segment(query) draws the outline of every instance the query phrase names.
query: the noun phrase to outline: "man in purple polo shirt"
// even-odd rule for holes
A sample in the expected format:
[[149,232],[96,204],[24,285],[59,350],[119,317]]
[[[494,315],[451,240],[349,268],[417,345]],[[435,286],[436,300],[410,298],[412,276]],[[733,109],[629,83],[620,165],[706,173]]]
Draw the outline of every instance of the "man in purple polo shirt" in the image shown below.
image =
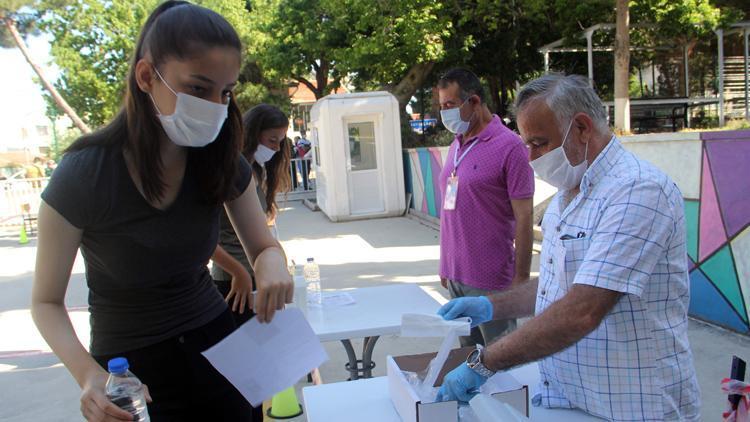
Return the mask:
[[[442,195],[440,274],[442,286],[449,290],[451,298],[487,295],[508,289],[529,279],[532,245],[532,217],[534,186],[534,174],[529,164],[527,148],[518,135],[506,127],[498,116],[491,114],[485,103],[481,84],[476,75],[466,69],[452,69],[439,79],[438,89],[442,120],[447,129],[456,134],[440,176],[440,186]],[[473,328],[471,336],[461,338],[462,346],[488,344],[516,328],[516,319],[491,321]]]

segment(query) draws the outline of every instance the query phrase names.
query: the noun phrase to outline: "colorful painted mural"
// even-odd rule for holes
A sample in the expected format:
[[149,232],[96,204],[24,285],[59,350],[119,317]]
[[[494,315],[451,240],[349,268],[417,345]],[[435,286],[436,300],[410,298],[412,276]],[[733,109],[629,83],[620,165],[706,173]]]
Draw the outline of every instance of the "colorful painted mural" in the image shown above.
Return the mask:
[[[669,174],[682,190],[685,200],[691,294],[690,315],[750,335],[748,316],[750,312],[750,131],[691,133],[666,135],[661,139],[655,135],[623,138],[624,145],[642,158],[655,164]],[[448,147],[411,149],[404,151],[406,188],[412,195],[411,209],[439,219],[441,196],[437,181],[448,151]]]
[[442,200],[438,182],[449,147],[433,147],[431,148],[421,148],[404,150],[405,170],[406,192],[412,194],[412,201],[409,207],[425,214],[439,219]]
[[750,333],[748,318],[750,311],[750,131],[732,132],[709,132],[701,134],[702,148],[700,168],[700,198],[685,198],[688,238],[688,253],[690,261],[691,298],[690,311],[692,315],[744,333]]

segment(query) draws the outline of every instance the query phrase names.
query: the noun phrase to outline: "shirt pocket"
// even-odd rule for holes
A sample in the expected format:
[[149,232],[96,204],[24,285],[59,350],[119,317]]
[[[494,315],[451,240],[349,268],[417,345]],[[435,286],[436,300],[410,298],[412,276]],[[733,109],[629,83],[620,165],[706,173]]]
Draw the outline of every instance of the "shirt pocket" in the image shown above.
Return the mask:
[[573,283],[578,270],[583,262],[591,242],[589,237],[580,238],[565,240],[561,240],[555,252],[555,270],[560,286],[567,291]]

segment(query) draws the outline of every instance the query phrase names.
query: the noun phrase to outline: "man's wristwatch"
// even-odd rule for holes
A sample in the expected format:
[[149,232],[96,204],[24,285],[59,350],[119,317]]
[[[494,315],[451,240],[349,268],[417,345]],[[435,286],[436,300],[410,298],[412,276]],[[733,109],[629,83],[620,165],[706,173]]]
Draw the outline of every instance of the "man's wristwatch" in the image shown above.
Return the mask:
[[484,354],[483,350],[483,346],[477,344],[477,348],[470,353],[466,359],[466,363],[468,367],[478,374],[486,378],[492,377],[495,373],[486,367],[483,362]]

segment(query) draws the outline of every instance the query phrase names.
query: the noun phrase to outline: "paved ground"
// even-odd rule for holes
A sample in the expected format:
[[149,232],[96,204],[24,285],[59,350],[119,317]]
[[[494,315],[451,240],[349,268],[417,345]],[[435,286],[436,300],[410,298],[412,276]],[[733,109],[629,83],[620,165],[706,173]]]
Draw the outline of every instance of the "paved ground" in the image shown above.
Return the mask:
[[[279,218],[280,234],[289,256],[299,262],[312,255],[320,263],[323,289],[363,287],[394,283],[414,283],[420,285],[436,298],[443,300],[444,292],[438,281],[438,231],[407,218],[396,218],[331,224],[321,212],[313,213],[296,201],[284,208]],[[31,320],[28,309],[35,254],[34,241],[24,246],[17,245],[17,237],[0,237],[0,398],[0,421],[69,421],[81,419],[78,409],[78,387],[38,334]],[[731,333],[696,321],[690,321],[690,336],[703,395],[704,420],[719,420],[724,399],[718,387],[719,380],[727,374],[732,353],[750,360],[750,338]],[[88,343],[88,315],[85,308],[87,291],[80,259],[74,268],[66,302],[78,334],[84,344]],[[378,364],[374,371],[376,376],[384,375],[384,355],[436,351],[438,341],[386,337],[379,341],[373,356]],[[325,343],[330,359],[320,370],[325,382],[343,381],[349,375],[342,369],[346,358],[343,347],[338,343]],[[361,350],[361,342],[354,341],[355,348]],[[298,389],[307,384],[299,383]]]

